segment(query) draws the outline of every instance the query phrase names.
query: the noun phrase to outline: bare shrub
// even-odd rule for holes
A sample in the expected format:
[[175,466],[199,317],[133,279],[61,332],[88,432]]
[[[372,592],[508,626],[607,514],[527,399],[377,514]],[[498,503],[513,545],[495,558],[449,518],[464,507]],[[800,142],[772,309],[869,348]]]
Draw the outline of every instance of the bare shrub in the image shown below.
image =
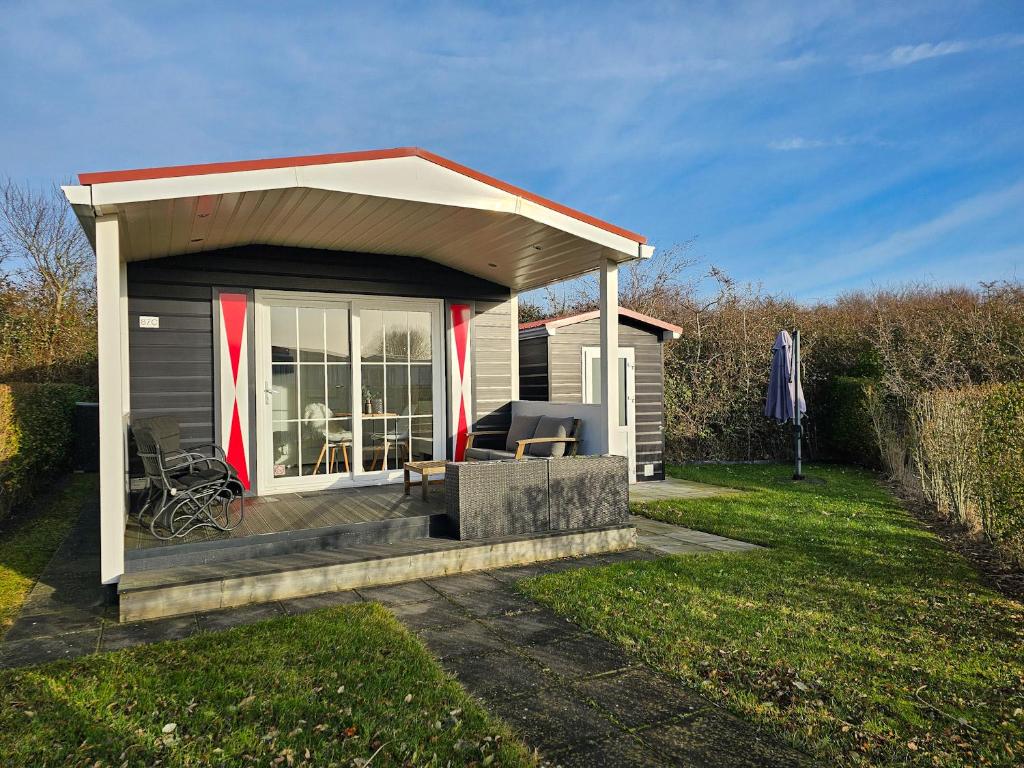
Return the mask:
[[40,381],[68,380],[89,382],[95,355],[95,306],[92,251],[82,229],[74,219],[63,195],[57,186],[39,193],[6,179],[0,186],[0,255],[4,256],[0,281],[0,333],[4,337],[0,349],[0,376],[7,380]]

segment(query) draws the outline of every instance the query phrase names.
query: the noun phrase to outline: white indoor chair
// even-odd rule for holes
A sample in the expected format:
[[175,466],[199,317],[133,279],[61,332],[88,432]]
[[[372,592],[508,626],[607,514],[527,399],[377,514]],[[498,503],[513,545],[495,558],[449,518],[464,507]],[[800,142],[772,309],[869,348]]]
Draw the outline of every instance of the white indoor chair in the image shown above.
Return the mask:
[[341,450],[345,474],[350,472],[349,449],[352,445],[353,436],[351,430],[333,429],[329,421],[333,415],[327,405],[322,403],[309,403],[304,410],[304,420],[313,431],[322,436],[324,442],[312,474],[318,474],[321,465],[326,458],[326,471],[330,473],[336,471],[338,450]]

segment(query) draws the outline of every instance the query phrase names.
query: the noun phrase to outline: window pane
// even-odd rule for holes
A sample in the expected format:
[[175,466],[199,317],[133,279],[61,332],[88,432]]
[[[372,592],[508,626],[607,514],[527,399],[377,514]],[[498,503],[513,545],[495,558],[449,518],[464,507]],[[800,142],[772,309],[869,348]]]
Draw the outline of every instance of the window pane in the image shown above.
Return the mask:
[[322,474],[327,472],[326,463],[327,454],[325,448],[326,442],[327,420],[305,420],[300,422],[301,450],[301,464],[300,475]]
[[327,366],[327,405],[335,416],[351,414],[352,410],[351,397],[351,364],[332,364]]
[[300,355],[300,361],[309,362],[324,362],[324,311],[319,308],[299,307],[298,312],[298,320]]
[[409,366],[404,364],[386,364],[386,388],[385,409],[386,413],[405,416],[409,414],[409,388],[408,384]]
[[273,362],[296,362],[296,311],[293,307],[271,306],[271,356]]
[[326,418],[327,410],[325,399],[325,366],[319,365],[305,365],[300,367],[299,378],[300,393],[299,414],[301,419]]
[[360,332],[361,354],[363,362],[383,361],[383,337],[382,312],[378,310],[361,310],[360,315]]
[[600,357],[594,356],[591,362],[591,369],[589,399],[587,402],[597,404],[601,403],[601,383],[602,379],[601,372],[601,361]]
[[362,425],[362,440],[363,470],[368,471],[378,471],[381,467],[383,453],[385,430],[385,420],[381,418],[376,419],[364,418]]
[[326,310],[326,336],[327,362],[348,362],[350,358],[349,313],[347,309],[330,308]]
[[273,477],[293,477],[298,475],[298,443],[297,439],[298,423],[273,424]]
[[333,419],[329,421],[328,434],[328,459],[331,473],[347,473],[351,471],[351,463],[353,459],[352,448],[352,442],[351,419]]
[[385,311],[384,316],[385,336],[386,342],[385,359],[389,362],[408,361],[408,313],[403,311]]
[[410,427],[408,417],[398,419],[387,419],[387,428],[386,439],[388,444],[387,457],[387,469],[400,469],[408,458],[409,452],[409,439]]
[[292,364],[283,365],[277,364],[272,366],[272,420],[277,421],[298,418],[297,404],[296,377],[296,366]]
[[[382,413],[384,409],[383,399],[384,395],[384,366],[380,364],[361,365],[362,383],[362,391],[360,400],[362,413]],[[369,398],[369,411],[367,411],[367,402]]]
[[433,420],[429,417],[424,418],[412,418],[411,423],[411,452],[412,460],[417,461],[429,460],[433,459]]
[[411,402],[411,414],[416,415],[431,415],[433,411],[432,366],[423,364],[412,364],[410,370],[411,386],[410,390]]
[[431,314],[424,312],[408,312],[409,326],[409,345],[410,359],[414,361],[431,361]]

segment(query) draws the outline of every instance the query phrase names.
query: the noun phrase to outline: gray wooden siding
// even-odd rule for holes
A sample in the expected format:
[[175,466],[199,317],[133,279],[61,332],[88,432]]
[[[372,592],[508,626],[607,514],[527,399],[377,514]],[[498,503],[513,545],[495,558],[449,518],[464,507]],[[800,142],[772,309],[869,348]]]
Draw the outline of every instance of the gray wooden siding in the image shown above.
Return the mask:
[[[637,477],[641,480],[664,479],[663,400],[663,371],[662,348],[659,337],[649,331],[619,322],[619,346],[634,348],[636,395],[635,405]],[[582,347],[600,345],[600,327],[598,318],[573,325],[558,328],[556,334],[548,339],[548,368],[550,400],[554,402],[582,402]],[[654,478],[643,477],[643,464],[654,464]]]
[[512,392],[512,317],[513,304],[510,298],[503,301],[476,301],[471,333],[471,348],[473,419],[474,430],[505,430],[509,427]]
[[[172,414],[178,418],[186,446],[212,442],[214,438],[214,393],[212,307],[208,290],[206,299],[188,298],[168,298],[176,292],[159,286],[134,284],[129,279],[129,363],[130,407],[133,418]],[[138,328],[140,315],[154,315],[160,317],[160,327],[156,329],[142,329]]]
[[523,400],[545,401],[549,400],[548,363],[548,336],[539,336],[521,340],[519,346],[520,396]]
[[[353,293],[450,299],[464,297],[492,301],[497,308],[508,301],[509,289],[424,259],[266,246],[250,246],[128,264],[130,391],[132,415],[174,414],[179,418],[187,446],[215,440],[213,300],[214,289],[265,289]],[[479,407],[496,409],[500,385],[491,372],[501,356],[494,351],[481,350],[481,386],[486,398]],[[139,329],[138,315],[159,315],[160,329]],[[508,355],[510,317],[505,309],[505,350]],[[489,317],[483,321],[483,339],[491,335]],[[506,395],[504,404],[506,414],[510,397]],[[250,472],[255,476],[255,454]],[[249,333],[250,346],[256,334]],[[491,306],[482,300],[479,307]]]

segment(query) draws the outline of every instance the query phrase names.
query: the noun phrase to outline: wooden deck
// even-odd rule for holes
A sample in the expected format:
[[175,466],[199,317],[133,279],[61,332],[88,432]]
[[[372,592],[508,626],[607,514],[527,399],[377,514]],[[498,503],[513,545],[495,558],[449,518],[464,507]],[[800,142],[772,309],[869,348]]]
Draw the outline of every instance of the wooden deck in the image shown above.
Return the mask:
[[206,528],[199,529],[179,539],[164,541],[154,538],[147,527],[140,527],[136,515],[130,516],[125,533],[125,552],[189,544],[222,541],[272,534],[315,529],[328,529],[334,527],[440,514],[444,512],[443,491],[432,487],[427,501],[422,501],[418,487],[411,496],[403,496],[403,485],[395,484],[330,491],[280,494],[246,499],[244,521],[229,533]]

